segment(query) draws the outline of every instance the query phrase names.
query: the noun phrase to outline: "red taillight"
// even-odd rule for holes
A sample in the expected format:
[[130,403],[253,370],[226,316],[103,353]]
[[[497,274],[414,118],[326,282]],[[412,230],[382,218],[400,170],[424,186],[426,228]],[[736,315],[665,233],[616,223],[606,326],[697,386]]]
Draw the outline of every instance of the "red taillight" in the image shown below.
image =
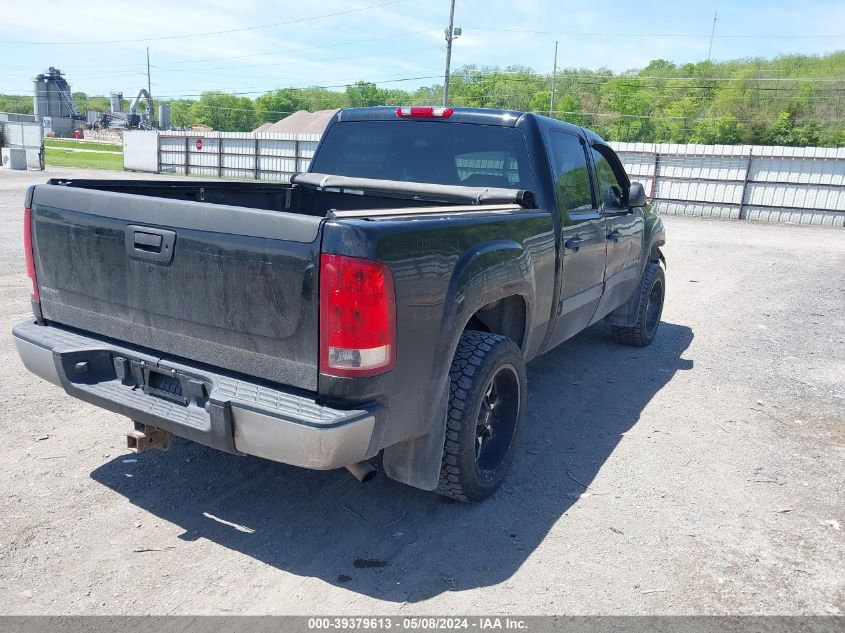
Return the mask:
[[396,354],[395,299],[392,273],[386,264],[377,261],[337,255],[322,254],[321,259],[320,286],[320,371],[325,374],[344,377],[373,376],[394,368]]
[[441,107],[417,106],[404,107],[398,107],[395,114],[400,117],[438,118],[449,118],[454,112],[453,108]]
[[32,243],[32,213],[31,208],[26,208],[24,216],[24,247],[25,253],[27,274],[31,281],[32,286],[31,297],[33,301],[40,302],[40,290],[37,282]]

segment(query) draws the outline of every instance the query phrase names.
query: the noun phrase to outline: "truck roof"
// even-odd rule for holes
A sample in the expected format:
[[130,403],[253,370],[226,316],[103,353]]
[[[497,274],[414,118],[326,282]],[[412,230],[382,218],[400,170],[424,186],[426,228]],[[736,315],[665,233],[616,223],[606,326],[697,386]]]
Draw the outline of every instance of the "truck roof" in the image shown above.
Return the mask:
[[[583,134],[592,141],[604,142],[596,134],[579,126],[556,119],[532,113],[512,110],[460,107],[452,107],[453,113],[446,119],[424,119],[428,121],[438,120],[443,122],[462,123],[468,123],[509,127],[516,127],[519,122],[529,118],[536,120],[537,124],[545,129],[550,127],[567,130],[574,133]],[[397,120],[397,106],[377,106],[351,108],[340,110],[335,117],[337,121],[376,121]]]

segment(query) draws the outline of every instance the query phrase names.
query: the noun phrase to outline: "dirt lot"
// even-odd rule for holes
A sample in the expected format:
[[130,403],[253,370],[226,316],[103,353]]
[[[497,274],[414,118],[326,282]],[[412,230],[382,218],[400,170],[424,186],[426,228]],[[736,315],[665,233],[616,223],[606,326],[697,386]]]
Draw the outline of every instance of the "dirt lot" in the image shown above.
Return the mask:
[[[23,370],[8,334],[0,334],[0,420],[6,439],[0,447],[0,614],[328,613],[825,614],[845,612],[845,319],[845,233],[841,230],[667,217],[668,301],[657,342],[645,351],[615,345],[602,327],[594,327],[529,365],[530,409],[514,467],[502,490],[486,503],[469,507],[380,478],[363,486],[344,471],[314,473],[254,458],[238,458],[181,441],[168,453],[143,453],[131,464],[123,446],[130,421],[75,400]],[[0,331],[30,316],[20,233],[24,186],[61,172],[0,175]],[[104,178],[105,173],[64,170],[60,173]]]

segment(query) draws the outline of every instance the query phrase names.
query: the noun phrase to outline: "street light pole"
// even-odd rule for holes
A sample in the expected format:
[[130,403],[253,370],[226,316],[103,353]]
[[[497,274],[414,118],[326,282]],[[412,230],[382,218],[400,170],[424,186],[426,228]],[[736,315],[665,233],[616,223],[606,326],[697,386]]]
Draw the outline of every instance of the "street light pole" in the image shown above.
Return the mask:
[[447,48],[446,53],[446,61],[444,83],[443,107],[448,106],[451,56],[452,42],[455,36],[453,24],[454,20],[455,0],[451,0],[450,16],[449,21],[449,25],[445,32]]
[[711,59],[712,49],[713,45],[713,41],[715,34],[716,24],[718,15],[718,11],[716,10],[713,20],[713,25],[712,25],[710,41],[708,51],[707,61],[709,62]]
[[149,117],[149,123],[151,127],[153,124],[154,116],[152,99],[151,94],[150,64],[149,53],[149,47],[146,47],[147,80],[148,86],[147,85],[148,99],[148,107],[150,112]]

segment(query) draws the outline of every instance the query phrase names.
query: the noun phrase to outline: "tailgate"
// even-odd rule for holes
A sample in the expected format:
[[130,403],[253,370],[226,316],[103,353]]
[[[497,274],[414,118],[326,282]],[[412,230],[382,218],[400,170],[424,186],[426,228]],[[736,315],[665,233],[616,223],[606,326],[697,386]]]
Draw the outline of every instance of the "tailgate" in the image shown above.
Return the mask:
[[36,186],[32,203],[34,253],[43,318],[173,355],[304,389],[317,390],[318,314],[316,279],[322,218],[281,212],[47,185]]

